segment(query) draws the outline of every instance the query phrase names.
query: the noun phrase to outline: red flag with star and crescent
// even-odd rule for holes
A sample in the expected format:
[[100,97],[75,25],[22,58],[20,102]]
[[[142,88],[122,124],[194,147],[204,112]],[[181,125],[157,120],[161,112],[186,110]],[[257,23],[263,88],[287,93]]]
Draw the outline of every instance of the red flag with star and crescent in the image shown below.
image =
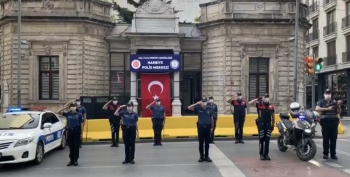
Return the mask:
[[171,83],[170,73],[165,73],[167,74],[141,74],[141,83],[142,113],[142,117],[151,117],[152,115],[152,111],[147,109],[146,110],[146,106],[153,102],[156,98],[159,98],[162,106],[165,108],[166,116],[170,116],[172,115],[171,104]]

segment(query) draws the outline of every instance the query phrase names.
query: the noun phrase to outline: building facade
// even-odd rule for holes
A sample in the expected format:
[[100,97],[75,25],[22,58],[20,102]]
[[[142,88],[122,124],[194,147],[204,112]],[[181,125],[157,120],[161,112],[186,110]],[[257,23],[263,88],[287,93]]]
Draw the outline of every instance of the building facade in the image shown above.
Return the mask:
[[[350,73],[350,5],[350,1],[344,0],[306,0],[305,2],[308,6],[308,13],[307,18],[312,25],[309,31],[307,49],[309,55],[315,54],[317,57],[324,58],[324,67],[317,75],[317,99],[321,99],[323,96],[323,90],[327,88],[332,90],[334,99],[348,100],[350,97],[350,90],[347,86],[350,82],[350,77],[348,77]],[[345,102],[349,108],[350,103]],[[347,110],[343,110],[348,114],[349,114]]]
[[[179,24],[179,19],[171,6],[158,0],[150,0],[136,10],[132,24],[111,24],[109,11],[111,4],[99,0],[77,1],[53,1],[48,5],[42,2],[29,0],[23,4],[22,39],[28,41],[30,45],[23,49],[22,70],[22,104],[31,106],[35,105],[46,106],[50,109],[56,110],[65,103],[79,96],[83,96],[83,103],[89,103],[92,97],[100,97],[94,101],[101,105],[91,109],[99,109],[112,96],[117,96],[122,102],[133,101],[137,110],[142,117],[142,108],[146,106],[144,91],[147,89],[143,83],[145,74],[154,74],[154,78],[158,79],[156,74],[165,73],[169,74],[169,101],[172,116],[192,114],[186,107],[200,100],[202,96],[213,96],[219,107],[219,114],[230,114],[232,109],[225,101],[241,90],[246,101],[269,93],[271,101],[276,107],[278,112],[288,111],[289,105],[292,101],[293,85],[293,46],[295,6],[295,1],[290,0],[278,1],[216,1],[200,5],[201,15],[200,24]],[[16,5],[16,1],[2,1],[1,42],[1,73],[3,92],[8,89],[8,102],[2,100],[3,108],[16,104],[17,62]],[[306,19],[306,6],[301,4],[299,8],[301,13],[298,35],[299,39],[298,47],[302,49],[306,47],[305,35],[310,26]],[[304,49],[298,52],[298,83],[305,83],[303,59],[306,54]],[[30,13],[34,6],[41,13]],[[155,82],[148,85],[148,92],[151,88]],[[255,113],[256,109],[249,109],[250,113]],[[162,84],[159,94],[164,93]]]

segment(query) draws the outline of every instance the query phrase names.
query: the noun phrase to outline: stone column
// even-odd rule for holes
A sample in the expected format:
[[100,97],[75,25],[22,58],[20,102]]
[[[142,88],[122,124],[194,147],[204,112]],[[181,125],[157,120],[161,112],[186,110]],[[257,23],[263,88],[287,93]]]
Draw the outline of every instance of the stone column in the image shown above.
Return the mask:
[[305,108],[304,99],[304,86],[302,82],[301,82],[298,87],[298,89],[297,102],[304,108]]
[[[173,82],[173,96],[174,98],[172,104],[172,116],[181,116],[181,101],[179,100],[180,94],[180,72],[174,72]],[[174,54],[179,54],[179,52],[174,52]],[[182,62],[181,65],[183,64]]]
[[3,93],[2,104],[3,102],[2,108],[3,112],[7,112],[6,111],[9,105],[9,90],[8,86],[9,87],[7,83],[7,80],[4,79],[3,82]]
[[[134,110],[137,114],[138,110],[137,93],[137,73],[135,72],[131,72],[131,80],[130,85],[131,83],[130,90],[131,88],[130,93],[130,100],[133,104],[134,106]],[[132,54],[134,54],[137,52],[132,52]]]

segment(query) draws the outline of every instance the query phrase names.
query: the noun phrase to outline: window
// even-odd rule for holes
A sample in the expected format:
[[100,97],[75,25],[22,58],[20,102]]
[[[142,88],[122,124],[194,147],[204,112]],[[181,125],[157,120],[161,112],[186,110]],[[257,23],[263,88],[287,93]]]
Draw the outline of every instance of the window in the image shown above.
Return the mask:
[[328,13],[327,14],[327,25],[329,25],[335,22],[335,10],[332,11]]
[[119,100],[123,102],[127,102],[130,98],[131,82],[130,61],[130,54],[128,53],[111,53],[110,64],[110,96],[116,96]]
[[54,124],[58,122],[59,122],[59,120],[55,114],[49,113],[51,116],[51,123]]
[[319,50],[318,47],[314,47],[313,49],[312,47],[312,54],[315,54],[316,57],[318,57]]
[[350,36],[346,36],[346,51],[349,52],[350,52]]
[[58,100],[59,98],[59,60],[58,56],[41,56],[39,59],[39,99],[42,100]]
[[315,18],[312,22],[312,25],[313,33],[317,32],[319,28],[318,17],[316,20]]
[[336,45],[335,41],[333,41],[328,43],[327,44],[327,57],[332,57],[336,56]]
[[268,93],[268,85],[269,77],[268,73],[269,69],[269,59],[267,58],[250,58],[249,61],[249,100],[251,100],[259,97],[264,95],[264,94]]

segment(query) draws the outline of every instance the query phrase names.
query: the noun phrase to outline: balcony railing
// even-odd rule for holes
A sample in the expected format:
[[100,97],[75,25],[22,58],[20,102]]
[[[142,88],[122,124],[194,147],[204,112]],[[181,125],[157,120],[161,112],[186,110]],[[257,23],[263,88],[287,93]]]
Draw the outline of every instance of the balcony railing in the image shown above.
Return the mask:
[[308,14],[310,14],[318,10],[319,10],[319,3],[317,0],[316,2],[309,6],[308,9]]
[[347,16],[343,18],[342,19],[342,28],[345,28],[350,26],[350,15],[348,16]]
[[319,31],[317,31],[319,30],[315,31],[309,34],[308,42],[309,40],[309,42],[315,40],[319,39]]
[[336,63],[336,56],[327,56],[329,57],[325,57],[324,60],[324,65],[326,66],[335,65]]
[[324,6],[328,4],[329,3],[330,3],[337,0],[324,0],[323,3]]
[[342,55],[342,63],[349,62],[350,62],[350,51],[346,52],[343,52]]
[[337,28],[337,22],[335,22],[330,24],[329,24],[323,28],[323,34],[324,36],[329,35],[336,32]]

